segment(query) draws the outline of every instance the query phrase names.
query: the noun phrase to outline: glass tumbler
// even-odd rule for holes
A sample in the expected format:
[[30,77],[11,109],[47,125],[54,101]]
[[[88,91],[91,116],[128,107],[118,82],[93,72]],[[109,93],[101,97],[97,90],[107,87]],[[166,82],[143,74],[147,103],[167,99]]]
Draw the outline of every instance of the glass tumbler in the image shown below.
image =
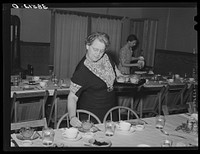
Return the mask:
[[163,141],[161,145],[163,147],[171,147],[173,142],[174,141],[170,140],[167,139]]
[[105,124],[105,135],[108,136],[113,136],[115,131],[115,123],[112,121],[106,121]]
[[166,116],[161,115],[157,115],[156,118],[156,123],[155,121],[156,125],[156,128],[161,129],[163,129],[165,124],[165,120],[166,122],[165,117]]
[[44,146],[51,146],[52,145],[54,141],[54,137],[55,133],[53,129],[51,128],[43,128],[42,133],[42,142]]

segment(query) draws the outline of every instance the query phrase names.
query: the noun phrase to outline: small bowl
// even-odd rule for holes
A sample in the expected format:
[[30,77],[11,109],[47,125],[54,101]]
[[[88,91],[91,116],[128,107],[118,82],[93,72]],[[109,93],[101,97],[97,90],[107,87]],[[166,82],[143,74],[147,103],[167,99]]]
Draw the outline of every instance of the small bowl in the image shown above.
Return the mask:
[[192,82],[194,81],[194,78],[189,78],[189,81]]
[[174,79],[169,79],[167,80],[171,83],[174,82]]
[[140,131],[144,129],[146,127],[143,125],[138,124],[137,126],[136,124],[136,130],[139,130]]

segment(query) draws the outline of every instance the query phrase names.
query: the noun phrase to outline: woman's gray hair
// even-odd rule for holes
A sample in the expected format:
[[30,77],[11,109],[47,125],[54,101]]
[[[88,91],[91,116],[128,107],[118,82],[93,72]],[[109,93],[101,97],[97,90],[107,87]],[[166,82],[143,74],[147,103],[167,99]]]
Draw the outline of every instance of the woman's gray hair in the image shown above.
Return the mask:
[[105,50],[107,50],[110,44],[109,38],[108,34],[107,34],[103,32],[95,32],[91,33],[87,38],[86,37],[85,44],[90,46],[93,42],[97,39],[101,42],[105,44]]

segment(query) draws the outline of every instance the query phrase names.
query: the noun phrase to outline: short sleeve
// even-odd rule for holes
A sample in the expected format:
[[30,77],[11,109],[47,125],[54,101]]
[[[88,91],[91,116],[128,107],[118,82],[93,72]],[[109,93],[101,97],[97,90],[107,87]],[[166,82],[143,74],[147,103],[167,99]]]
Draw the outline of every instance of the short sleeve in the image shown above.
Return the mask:
[[126,52],[124,48],[123,47],[120,51],[120,61],[121,63],[125,63],[126,61]]
[[71,79],[70,88],[70,92],[73,92],[78,98],[82,92],[87,86],[87,72],[86,67],[83,65],[82,60],[81,62],[77,67]]

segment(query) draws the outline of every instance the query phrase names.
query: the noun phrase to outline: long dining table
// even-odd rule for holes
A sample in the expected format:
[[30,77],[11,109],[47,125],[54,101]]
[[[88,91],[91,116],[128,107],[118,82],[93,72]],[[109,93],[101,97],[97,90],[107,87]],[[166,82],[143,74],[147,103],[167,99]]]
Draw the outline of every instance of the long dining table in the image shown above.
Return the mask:
[[[145,118],[141,119],[145,121],[145,126],[143,129],[132,131],[127,133],[121,132],[116,129],[114,135],[112,136],[105,136],[104,129],[104,125],[103,123],[99,124],[95,124],[95,126],[99,128],[100,131],[95,132],[93,138],[103,138],[107,139],[111,141],[111,145],[109,148],[119,147],[130,148],[135,148],[139,147],[144,149],[145,148],[150,148],[154,147],[159,148],[166,148],[162,146],[163,141],[167,139],[172,141],[172,147],[177,148],[187,147],[198,148],[198,133],[194,133],[194,132],[187,133],[181,130],[176,131],[175,129],[183,123],[186,123],[187,121],[190,117],[190,115],[186,113],[187,114],[182,114],[166,115],[166,121],[165,125],[163,129],[170,134],[174,134],[174,136],[170,135],[169,136],[164,134],[158,129],[155,126],[155,117]],[[82,136],[79,139],[75,140],[69,140],[63,137],[62,132],[63,132],[63,128],[59,129],[54,129],[55,134],[54,139],[54,144],[52,145],[62,145],[62,148],[85,147],[89,147],[87,143],[88,139],[89,138],[85,138],[84,133],[80,132],[78,133]],[[40,137],[33,140],[32,139],[32,144],[27,147],[47,147],[42,144],[42,140]],[[16,134],[14,133],[10,136],[15,140],[19,147],[26,147],[28,146],[23,144],[23,140],[20,140],[16,138]],[[41,131],[38,131],[41,137]],[[55,146],[51,146],[52,148]]]

